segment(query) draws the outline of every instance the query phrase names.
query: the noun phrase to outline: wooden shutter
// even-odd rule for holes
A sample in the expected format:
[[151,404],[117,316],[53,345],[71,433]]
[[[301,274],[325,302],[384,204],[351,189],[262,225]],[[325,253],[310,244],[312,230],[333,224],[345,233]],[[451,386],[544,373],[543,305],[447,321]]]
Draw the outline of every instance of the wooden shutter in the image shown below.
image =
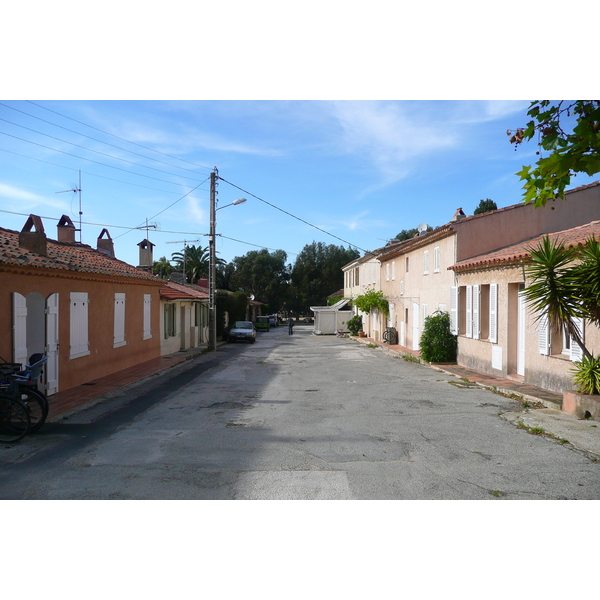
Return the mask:
[[151,294],[144,294],[143,319],[143,338],[144,340],[152,338],[151,323],[151,304],[152,298]]
[[27,313],[26,298],[18,292],[12,292],[13,306],[13,359],[15,363],[20,363],[24,367],[27,363]]
[[429,251],[427,250],[425,250],[423,255],[424,261],[424,274],[428,274],[429,260]]
[[58,392],[58,356],[59,334],[59,311],[59,293],[54,293],[49,296],[46,302],[46,351],[48,358],[45,368],[46,388],[46,395],[50,395]]
[[114,338],[113,347],[118,347],[126,344],[125,337],[125,307],[126,297],[125,293],[115,293],[114,298]]
[[471,338],[473,337],[473,329],[472,312],[472,308],[473,286],[466,286],[466,337]]
[[[570,359],[575,362],[581,361],[583,354],[581,347],[575,340],[571,335],[570,346]],[[579,318],[574,318],[575,325],[578,331],[583,342],[584,340],[584,324],[583,319]]]
[[451,333],[457,336],[459,332],[458,321],[458,298],[459,288],[456,286],[451,286],[450,291],[450,323]]
[[89,354],[88,327],[88,294],[85,292],[70,292],[70,359]]
[[496,344],[498,340],[498,316],[497,312],[498,294],[498,284],[490,284],[489,301],[489,341]]
[[547,315],[543,314],[538,321],[538,352],[543,355],[550,355],[550,330],[548,324],[548,320]]
[[474,285],[472,292],[472,300],[473,338],[478,340],[480,337],[480,285]]

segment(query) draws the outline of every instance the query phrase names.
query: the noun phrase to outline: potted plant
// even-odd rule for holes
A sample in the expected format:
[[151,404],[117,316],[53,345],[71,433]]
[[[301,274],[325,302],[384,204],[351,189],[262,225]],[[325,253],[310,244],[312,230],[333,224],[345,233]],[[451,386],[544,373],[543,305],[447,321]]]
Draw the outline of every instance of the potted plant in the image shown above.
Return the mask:
[[360,334],[362,331],[362,316],[356,315],[349,319],[346,324],[351,334],[355,336],[357,335],[364,338],[364,331],[362,337]]

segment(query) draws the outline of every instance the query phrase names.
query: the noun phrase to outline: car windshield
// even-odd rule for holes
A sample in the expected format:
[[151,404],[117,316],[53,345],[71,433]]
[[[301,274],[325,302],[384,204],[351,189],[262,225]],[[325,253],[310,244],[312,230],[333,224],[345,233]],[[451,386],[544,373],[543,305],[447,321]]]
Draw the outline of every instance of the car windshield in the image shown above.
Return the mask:
[[252,324],[251,322],[243,321],[236,321],[234,325],[234,329],[252,329]]

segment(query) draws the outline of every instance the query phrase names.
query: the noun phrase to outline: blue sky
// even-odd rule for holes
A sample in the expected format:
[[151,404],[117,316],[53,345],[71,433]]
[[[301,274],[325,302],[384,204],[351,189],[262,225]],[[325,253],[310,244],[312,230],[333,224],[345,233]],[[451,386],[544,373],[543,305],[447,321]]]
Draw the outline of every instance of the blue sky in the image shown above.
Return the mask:
[[[285,250],[291,263],[306,244],[317,241],[374,250],[402,230],[424,223],[436,227],[449,221],[458,206],[471,215],[481,199],[490,198],[500,207],[520,202],[521,186],[514,172],[536,160],[534,144],[515,149],[507,142],[506,130],[525,124],[528,101],[279,101],[139,101],[1,100],[0,109],[0,222],[3,227],[20,230],[30,212],[42,216],[48,237],[56,238],[56,221],[65,213],[78,225],[79,197],[76,193],[56,193],[78,187],[79,169],[82,177],[82,242],[93,245],[104,226],[114,239],[117,258],[137,265],[137,243],[146,236],[145,230],[134,230],[148,219],[160,227],[149,231],[156,259],[181,250],[183,241],[207,246],[210,171],[216,166],[223,180],[218,185],[219,207],[243,196],[249,201],[217,212],[218,254],[227,261],[261,247]],[[578,176],[576,185],[592,181]]]

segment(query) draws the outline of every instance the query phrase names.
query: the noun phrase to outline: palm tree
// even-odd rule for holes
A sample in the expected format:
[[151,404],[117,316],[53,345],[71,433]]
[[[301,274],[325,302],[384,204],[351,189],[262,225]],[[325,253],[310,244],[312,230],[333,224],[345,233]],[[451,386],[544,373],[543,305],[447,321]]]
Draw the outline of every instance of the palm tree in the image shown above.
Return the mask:
[[172,259],[176,265],[176,269],[184,273],[185,282],[194,282],[203,277],[208,277],[209,267],[209,248],[191,245],[185,247],[183,252],[177,252],[172,254]]
[[[598,315],[589,311],[596,299],[589,297],[590,290],[600,290],[599,281],[600,250],[596,241],[592,237],[583,250],[575,247],[566,247],[564,243],[545,236],[537,248],[529,249],[531,260],[525,267],[526,274],[531,283],[523,292],[524,298],[537,315],[536,322],[545,317],[550,327],[556,330],[565,329],[573,338],[581,348],[584,355],[588,358],[593,357],[584,345],[581,332],[577,324],[578,320],[584,318],[598,323]],[[586,258],[586,252],[592,256],[598,256],[595,275],[592,262]],[[584,258],[578,265],[573,262],[579,258]],[[599,311],[596,305],[593,312]],[[588,282],[584,283],[586,273]]]

